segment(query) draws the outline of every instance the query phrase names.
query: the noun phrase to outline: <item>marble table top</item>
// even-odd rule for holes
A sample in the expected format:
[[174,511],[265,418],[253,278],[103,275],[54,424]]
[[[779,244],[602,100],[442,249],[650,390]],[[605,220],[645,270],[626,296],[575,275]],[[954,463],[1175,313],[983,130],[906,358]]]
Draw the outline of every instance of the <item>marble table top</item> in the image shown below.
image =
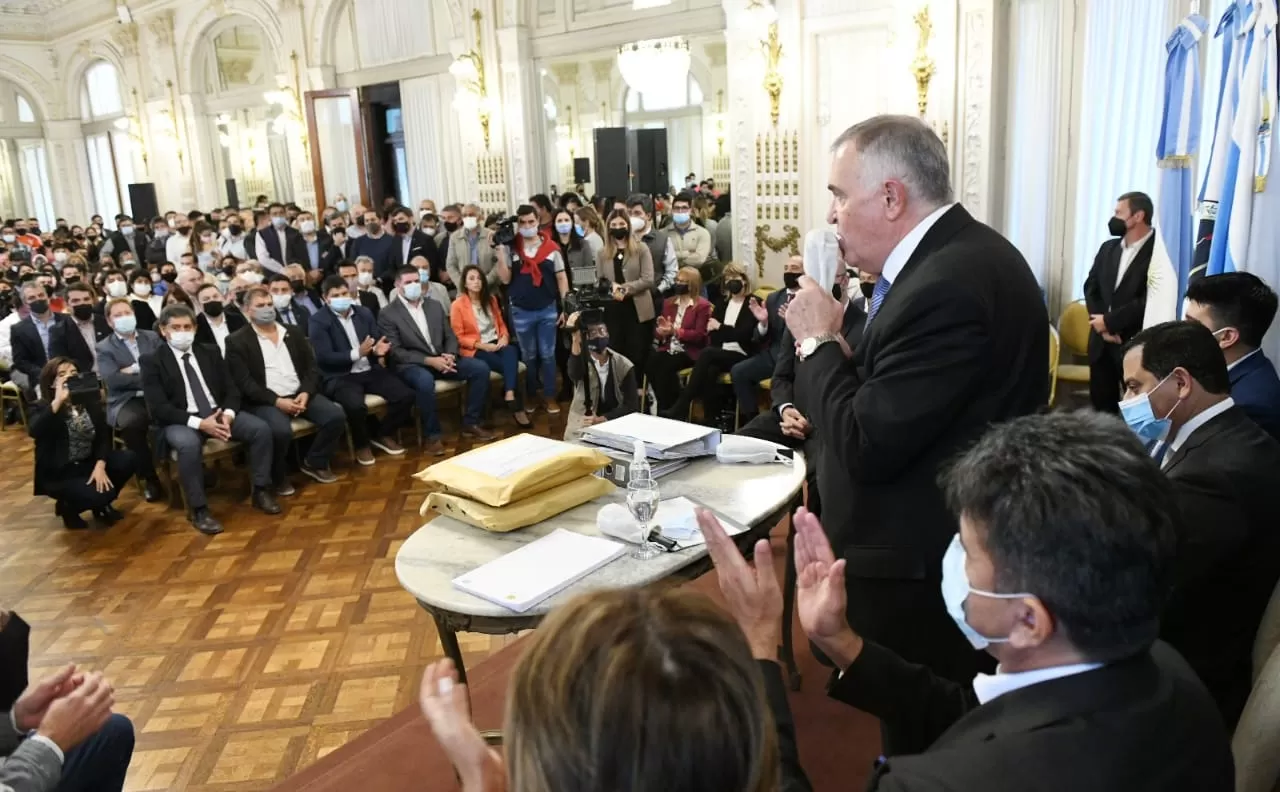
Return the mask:
[[[401,586],[426,606],[466,616],[525,618],[545,614],[557,605],[585,591],[607,588],[639,587],[664,578],[707,555],[705,544],[641,561],[625,555],[523,613],[517,613],[454,588],[452,580],[556,529],[565,529],[591,536],[602,536],[596,526],[597,511],[609,502],[625,505],[625,487],[543,522],[508,533],[492,533],[439,514],[413,533],[397,553],[395,567]],[[662,500],[683,495],[750,529],[787,504],[799,491],[806,477],[804,456],[796,451],[794,464],[732,465],[718,463],[714,457],[696,460],[686,467],[659,479]]]

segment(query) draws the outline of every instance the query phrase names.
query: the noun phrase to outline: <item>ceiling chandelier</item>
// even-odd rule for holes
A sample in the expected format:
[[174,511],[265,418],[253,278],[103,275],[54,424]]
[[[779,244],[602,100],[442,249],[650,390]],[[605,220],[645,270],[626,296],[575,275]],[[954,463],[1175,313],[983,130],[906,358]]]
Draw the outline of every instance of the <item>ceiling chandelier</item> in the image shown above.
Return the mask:
[[687,80],[690,68],[690,55],[688,42],[682,37],[676,37],[639,41],[627,44],[619,48],[617,59],[619,71],[629,87],[642,94],[667,90],[673,85],[684,86]]

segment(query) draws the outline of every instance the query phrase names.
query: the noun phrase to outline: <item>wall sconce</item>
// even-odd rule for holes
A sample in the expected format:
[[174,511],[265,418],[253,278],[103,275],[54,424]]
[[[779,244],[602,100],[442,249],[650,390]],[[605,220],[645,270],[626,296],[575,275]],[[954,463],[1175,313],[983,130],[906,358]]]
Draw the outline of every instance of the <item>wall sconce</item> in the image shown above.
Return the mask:
[[454,104],[461,109],[475,111],[479,119],[486,152],[490,147],[490,125],[492,104],[488,96],[483,55],[482,40],[481,12],[477,9],[472,14],[475,30],[475,48],[462,54],[451,64],[449,71],[461,85]]
[[780,99],[783,88],[783,80],[779,67],[782,51],[779,38],[776,7],[762,0],[751,0],[746,12],[751,15],[749,24],[756,30],[762,31],[761,47],[764,52],[766,69],[763,86],[769,98],[772,124],[776,127],[780,116]]
[[299,137],[302,149],[309,160],[310,155],[309,144],[302,107],[300,77],[297,51],[291,51],[290,56],[294,83],[292,87],[282,84],[278,89],[264,92],[264,100],[270,105],[279,107],[280,111],[270,122],[272,131],[281,135],[287,135],[295,131]]

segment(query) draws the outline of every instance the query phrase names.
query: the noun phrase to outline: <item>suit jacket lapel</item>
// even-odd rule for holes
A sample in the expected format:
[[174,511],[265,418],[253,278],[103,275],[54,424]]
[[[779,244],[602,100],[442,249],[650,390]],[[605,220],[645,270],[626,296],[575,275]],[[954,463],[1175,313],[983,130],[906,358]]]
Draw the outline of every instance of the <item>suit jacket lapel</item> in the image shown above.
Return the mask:
[[[1115,284],[1115,292],[1122,292],[1126,294],[1135,294],[1138,290],[1138,286],[1146,280],[1155,240],[1155,236],[1153,232],[1151,237],[1146,241],[1136,254],[1118,284]],[[1116,271],[1118,274],[1119,257],[1116,259]]]
[[1185,459],[1190,450],[1197,448],[1222,431],[1232,422],[1236,411],[1231,408],[1211,419],[1191,433],[1164,466],[1166,474],[1170,472]]
[[[424,337],[410,313],[408,304],[401,300],[396,300],[397,309],[401,316],[401,324],[406,325],[415,336],[421,340],[421,341],[428,350],[435,351],[434,345],[430,343],[428,339]],[[422,300],[423,300],[424,321],[429,323],[429,316],[425,304],[427,298],[424,293]]]

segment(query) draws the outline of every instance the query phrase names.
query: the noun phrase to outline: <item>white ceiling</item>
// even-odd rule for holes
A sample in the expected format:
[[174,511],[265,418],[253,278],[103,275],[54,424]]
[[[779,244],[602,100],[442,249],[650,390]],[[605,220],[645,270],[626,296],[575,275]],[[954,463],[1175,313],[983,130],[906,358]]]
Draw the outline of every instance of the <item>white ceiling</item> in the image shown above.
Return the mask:
[[15,14],[42,15],[57,10],[72,0],[0,0],[0,13]]

